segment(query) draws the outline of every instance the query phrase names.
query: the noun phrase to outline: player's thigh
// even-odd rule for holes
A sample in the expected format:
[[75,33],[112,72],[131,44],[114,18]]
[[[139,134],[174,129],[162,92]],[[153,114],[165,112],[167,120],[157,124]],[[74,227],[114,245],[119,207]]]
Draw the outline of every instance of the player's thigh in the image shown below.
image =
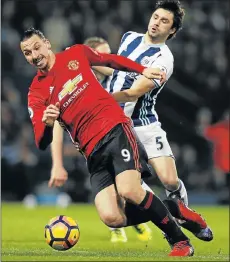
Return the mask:
[[[118,193],[123,197],[128,200],[135,201],[133,202],[138,202],[140,197],[144,191],[141,186],[141,175],[140,177],[141,167],[140,154],[138,144],[135,135],[131,126],[127,125],[120,125],[117,131],[117,135],[112,144],[111,145],[111,151],[113,167],[117,189]],[[147,156],[146,159],[147,162]]]
[[126,219],[123,212],[121,208],[120,202],[121,200],[115,188],[114,184],[110,185],[111,186],[106,187],[96,194],[95,199],[95,205],[96,207],[101,220],[107,225],[112,227],[123,226],[125,225]]
[[139,142],[133,129],[130,125],[126,124],[120,124],[117,128],[116,132],[116,136],[110,144],[110,151],[112,159],[112,163],[113,171],[115,178],[119,174],[127,170],[136,170],[142,173],[143,166],[147,172],[151,172],[146,166],[148,161],[148,157],[143,145]]
[[153,171],[152,171],[148,162],[148,156],[146,151],[143,145],[140,141],[138,137],[136,136],[137,137],[137,141],[138,149],[140,157],[140,162],[141,166],[140,168],[141,178],[148,178],[153,176]]
[[99,148],[91,153],[87,160],[87,164],[90,175],[90,179],[93,197],[95,198],[96,195],[105,188],[113,184],[114,184],[114,176],[110,174],[107,170],[108,161],[108,157],[105,150],[106,146],[104,150],[104,148]]
[[174,158],[173,158],[169,156],[162,156],[160,157],[152,158],[149,160],[149,164],[153,167],[156,172],[157,175],[161,181],[165,186],[175,185],[178,184],[178,178],[177,171]]
[[123,223],[125,219],[118,201],[118,195],[116,191],[114,186],[115,180],[114,175],[108,171],[110,164],[111,166],[109,147],[108,148],[109,143],[103,143],[106,142],[102,140],[98,147],[96,145],[95,149],[87,159],[88,168],[90,173],[90,178],[93,196],[95,197],[95,204],[101,219],[104,223],[110,226],[114,226],[115,227]]
[[165,185],[173,185],[178,183],[177,171],[173,154],[171,148],[167,139],[167,135],[165,131],[157,124],[152,124],[144,127],[136,128],[135,129],[138,137],[144,146],[148,156],[149,164],[153,167],[162,183]]
[[117,190],[120,196],[128,201],[129,201],[135,204],[140,204],[144,198],[146,193],[146,191],[142,188],[141,183],[141,173],[136,170],[127,170],[120,173],[116,176],[116,184]]

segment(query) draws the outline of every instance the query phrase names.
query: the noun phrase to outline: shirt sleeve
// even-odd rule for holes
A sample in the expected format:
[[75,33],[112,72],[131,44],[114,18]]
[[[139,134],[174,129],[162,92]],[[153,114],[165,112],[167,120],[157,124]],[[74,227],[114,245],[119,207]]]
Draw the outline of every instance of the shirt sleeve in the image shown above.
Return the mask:
[[100,53],[94,50],[87,46],[83,45],[81,45],[82,48],[86,57],[91,65],[92,66],[97,66],[95,65],[102,66],[107,66],[118,70],[131,72],[135,72],[141,74],[145,68],[145,67],[125,57],[116,55],[114,54],[110,54]]
[[[156,59],[151,65],[152,68],[158,68],[165,72],[166,74],[166,82],[169,79],[173,72],[173,68],[174,64],[173,59],[174,58],[168,57],[165,55],[159,54],[159,55]],[[156,88],[160,88],[161,86],[160,81],[159,79],[155,79],[153,80],[156,85]]]
[[46,126],[42,121],[43,113],[46,108],[44,101],[39,97],[39,95],[34,92],[30,91],[28,95],[28,109],[30,117],[30,118],[32,122],[34,133],[36,146],[41,150],[45,150],[50,143],[52,142],[53,134],[53,128],[51,127]]

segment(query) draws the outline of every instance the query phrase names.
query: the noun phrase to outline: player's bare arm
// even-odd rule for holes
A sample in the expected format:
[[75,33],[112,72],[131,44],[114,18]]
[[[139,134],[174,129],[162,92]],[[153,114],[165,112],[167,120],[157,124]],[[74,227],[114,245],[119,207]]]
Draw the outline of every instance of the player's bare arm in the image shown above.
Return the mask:
[[[154,88],[155,88],[155,83],[149,79],[148,79],[145,77],[141,76],[140,78],[135,81],[130,89],[125,90],[113,93],[112,95],[115,99],[117,101],[121,103],[130,102],[136,101],[138,98],[142,96],[146,93],[150,91]],[[164,72],[162,72],[162,77],[161,84],[163,84],[166,80],[166,76]]]
[[161,84],[163,84],[166,80],[166,76],[165,72],[162,71],[158,68],[145,68],[143,72],[142,71],[142,75],[149,79],[159,79]]
[[63,135],[64,131],[63,129],[58,122],[59,121],[55,121],[53,131],[53,140],[51,144],[52,167],[51,172],[51,176],[49,181],[48,184],[49,187],[56,186],[58,187],[63,185],[66,181],[68,178],[68,173],[63,164]]

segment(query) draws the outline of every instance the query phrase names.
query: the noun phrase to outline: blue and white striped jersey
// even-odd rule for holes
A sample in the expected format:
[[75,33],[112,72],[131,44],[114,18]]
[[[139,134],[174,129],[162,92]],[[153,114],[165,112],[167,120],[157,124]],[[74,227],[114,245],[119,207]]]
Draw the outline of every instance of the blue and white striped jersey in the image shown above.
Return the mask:
[[[128,32],[123,35],[119,48],[118,54],[129,58],[134,61],[143,65],[147,67],[157,67],[165,71],[167,80],[168,80],[171,75],[173,71],[173,67],[174,61],[173,56],[171,52],[166,44],[146,44],[144,41],[144,34],[140,34],[135,32]],[[156,112],[154,108],[156,101],[157,96],[163,88],[164,84],[161,86],[159,80],[153,80],[155,84],[155,88],[154,88],[134,102],[129,102],[120,105],[124,108],[125,114],[130,117],[133,121],[134,126],[143,126],[158,121],[158,117]],[[108,78],[105,86],[105,81],[103,84],[104,88],[106,85],[106,90],[111,93],[124,90],[131,88],[134,80],[138,79],[141,75],[131,72],[126,72],[114,70],[112,77]]]

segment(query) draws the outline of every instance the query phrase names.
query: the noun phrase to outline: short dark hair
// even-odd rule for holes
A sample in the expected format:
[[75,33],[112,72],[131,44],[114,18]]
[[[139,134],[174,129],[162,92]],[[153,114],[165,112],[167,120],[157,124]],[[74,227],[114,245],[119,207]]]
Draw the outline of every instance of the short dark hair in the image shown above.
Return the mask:
[[21,38],[21,42],[33,36],[34,35],[36,35],[42,39],[45,40],[46,38],[43,33],[39,30],[32,27],[29,28],[25,31],[24,32]]
[[108,43],[104,38],[98,37],[94,36],[96,37],[91,37],[87,38],[84,42],[84,44],[94,49],[98,47],[99,45],[103,44]]
[[167,39],[167,40],[175,36],[178,31],[182,29],[183,19],[185,15],[185,11],[181,6],[181,4],[179,0],[160,0],[156,3],[154,12],[155,11],[160,8],[167,10],[173,13],[174,15],[174,19],[173,23],[172,28],[176,28],[176,29],[175,33],[169,35]]

